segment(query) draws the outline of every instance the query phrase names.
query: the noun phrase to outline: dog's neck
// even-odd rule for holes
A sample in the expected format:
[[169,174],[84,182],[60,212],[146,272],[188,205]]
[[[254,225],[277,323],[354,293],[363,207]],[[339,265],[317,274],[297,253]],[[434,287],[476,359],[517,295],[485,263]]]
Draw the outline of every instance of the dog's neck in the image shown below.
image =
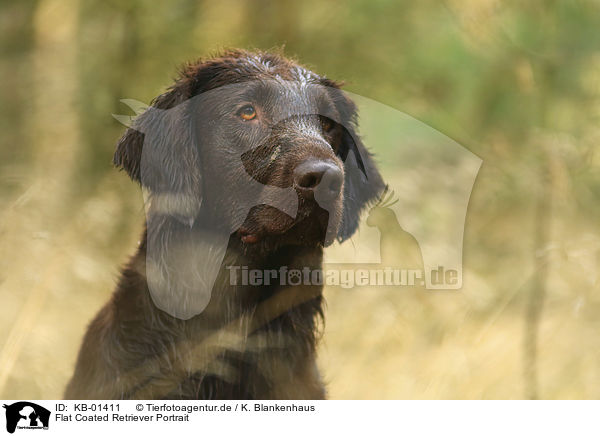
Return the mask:
[[[205,311],[210,312],[211,306],[216,306],[217,312],[223,314],[223,304],[243,307],[251,312],[259,304],[286,288],[292,287],[306,289],[308,294],[320,294],[323,285],[312,278],[322,275],[323,246],[316,244],[312,245],[280,244],[258,244],[251,246],[244,244],[235,234],[230,237],[228,245],[220,265],[215,263],[214,268],[218,271],[210,296],[210,301]],[[131,263],[138,272],[148,281],[147,269],[148,265],[148,231],[145,227],[138,250]],[[190,243],[200,245],[206,232],[186,233],[190,238]],[[190,276],[198,276],[196,263],[190,263],[188,267],[194,271],[187,271]],[[229,321],[242,314],[226,313],[223,322]],[[168,288],[158,290],[168,292]],[[202,311],[197,314],[202,319]],[[207,250],[206,257],[212,254]],[[183,259],[180,255],[176,260]],[[163,255],[159,258],[169,257]]]
[[[181,320],[171,316],[157,308],[152,301],[144,275],[146,264],[146,232],[138,250],[124,271],[122,280],[139,282],[134,292],[128,284],[121,283],[115,297],[129,302],[125,305],[121,300],[120,324],[135,326],[136,330],[118,329],[115,334],[129,336],[123,340],[143,344],[144,353],[137,358],[133,349],[129,354],[129,362],[119,362],[119,368],[134,368],[150,364],[146,361],[148,348],[156,350],[158,369],[164,361],[170,366],[182,368],[178,380],[177,371],[162,374],[167,378],[165,386],[182,389],[177,382],[183,377],[198,380],[215,371],[228,369],[231,373],[221,375],[228,385],[239,379],[240,374],[259,370],[258,366],[265,365],[276,367],[294,368],[297,362],[313,361],[319,330],[319,321],[322,317],[322,286],[303,283],[292,285],[276,280],[269,285],[255,285],[230,282],[231,267],[246,267],[263,271],[276,270],[285,267],[289,270],[320,269],[323,251],[320,247],[283,246],[259,259],[249,256],[235,241],[231,241],[219,275],[213,289],[210,302],[203,312],[188,320]],[[148,396],[136,383],[123,395],[133,398]],[[220,365],[230,359],[238,363]],[[170,391],[161,394],[169,397],[174,392]]]
[[[210,302],[202,312],[187,320],[176,319],[156,307],[152,300],[146,278],[147,234],[145,229],[137,252],[123,273],[125,278],[138,272],[140,285],[136,298],[139,302],[128,306],[137,308],[128,315],[139,320],[140,316],[149,329],[163,329],[165,324],[176,324],[187,327],[183,331],[204,336],[205,331],[211,332],[239,322],[251,322],[253,326],[246,326],[252,330],[268,330],[274,327],[278,329],[292,317],[301,313],[302,318],[293,322],[310,323],[308,330],[313,329],[315,318],[322,314],[322,284],[306,280],[306,270],[313,272],[322,268],[323,250],[321,246],[302,246],[290,245],[280,246],[269,252],[257,255],[256,251],[251,252],[233,235],[231,239],[210,296]],[[263,277],[261,281],[250,280],[254,270]],[[314,330],[305,340],[314,341]],[[276,274],[276,277],[266,281],[267,274]],[[297,276],[298,271],[301,275],[299,283]],[[301,333],[300,329],[290,333]],[[290,274],[295,277],[290,281]],[[119,286],[126,289],[130,286]]]

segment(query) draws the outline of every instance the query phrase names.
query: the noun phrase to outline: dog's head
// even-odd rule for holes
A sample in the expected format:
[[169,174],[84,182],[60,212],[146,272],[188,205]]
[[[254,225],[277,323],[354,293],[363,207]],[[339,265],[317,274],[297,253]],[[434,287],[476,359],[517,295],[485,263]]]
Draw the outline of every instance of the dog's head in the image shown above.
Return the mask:
[[[314,73],[279,55],[236,51],[217,58],[187,66],[170,90],[156,99],[153,104],[121,138],[113,160],[155,196],[156,210],[174,217],[188,225],[207,224],[229,230],[248,245],[273,238],[290,243],[327,245],[335,239],[344,240],[356,231],[362,208],[382,191],[383,184],[370,155],[356,134],[356,108],[336,83]],[[288,197],[289,209],[274,206],[273,196],[288,196],[288,187],[297,194],[297,210]],[[252,189],[253,181],[263,187],[276,187],[282,190]]]
[[[150,193],[151,199],[148,215],[148,245],[154,244],[153,253],[147,254],[150,261],[149,283],[152,275],[159,288],[193,288],[199,283],[209,283],[211,290],[213,281],[189,276],[198,270],[197,264],[212,256],[215,260],[203,269],[212,273],[215,265],[219,266],[229,239],[248,253],[268,251],[283,245],[324,246],[337,239],[341,241],[350,237],[358,227],[361,210],[383,190],[383,183],[370,155],[356,133],[356,107],[336,83],[318,75],[279,55],[233,51],[222,56],[185,67],[175,84],[138,117],[119,142],[114,159],[115,164],[124,169]],[[198,251],[197,245],[205,245],[204,256]],[[185,276],[174,286],[173,277]]]

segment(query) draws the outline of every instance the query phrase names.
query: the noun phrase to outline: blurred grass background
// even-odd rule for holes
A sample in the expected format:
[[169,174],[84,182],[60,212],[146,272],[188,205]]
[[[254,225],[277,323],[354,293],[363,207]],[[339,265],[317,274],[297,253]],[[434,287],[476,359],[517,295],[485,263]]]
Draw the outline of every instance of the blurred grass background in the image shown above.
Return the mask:
[[[144,219],[140,190],[110,166],[114,146],[123,129],[110,115],[128,112],[118,99],[133,98],[148,102],[170,84],[178,65],[224,47],[279,48],[320,73],[347,81],[347,89],[414,116],[465,146],[484,160],[471,197],[464,238],[464,285],[461,291],[431,292],[380,288],[326,289],[328,304],[320,364],[332,398],[600,398],[599,198],[600,76],[600,4],[595,1],[563,0],[501,1],[497,0],[347,1],[178,1],[160,2],[101,0],[0,1],[0,370],[0,395],[4,398],[59,398],[71,371],[85,326],[111,293],[121,264],[134,249]],[[385,176],[394,178],[398,142],[376,149]]]

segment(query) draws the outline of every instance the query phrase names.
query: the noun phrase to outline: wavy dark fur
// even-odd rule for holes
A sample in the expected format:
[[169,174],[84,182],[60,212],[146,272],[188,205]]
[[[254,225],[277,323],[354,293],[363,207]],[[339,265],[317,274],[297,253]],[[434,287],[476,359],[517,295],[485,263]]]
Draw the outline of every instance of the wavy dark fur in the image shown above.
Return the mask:
[[[263,270],[276,269],[283,265],[289,268],[322,268],[323,244],[296,245],[289,242],[303,238],[309,227],[303,222],[294,224],[288,233],[295,233],[288,239],[283,235],[265,236],[261,242],[250,247],[232,234],[208,307],[199,315],[187,320],[177,319],[156,308],[150,296],[146,276],[147,238],[158,238],[157,242],[168,244],[170,239],[182,234],[188,239],[201,238],[201,218],[191,226],[186,222],[186,214],[202,214],[198,207],[211,209],[211,201],[200,188],[210,170],[218,174],[230,168],[225,161],[222,168],[201,168],[202,161],[210,151],[198,146],[201,155],[195,156],[196,148],[174,151],[170,148],[161,149],[163,164],[180,179],[168,180],[167,189],[151,180],[142,180],[140,164],[145,134],[129,128],[119,142],[114,160],[115,164],[151,191],[170,190],[182,195],[184,218],[152,213],[138,250],[123,270],[115,293],[90,324],[82,343],[74,374],[65,392],[66,399],[320,399],[325,397],[325,388],[316,366],[316,346],[323,317],[322,286],[232,286],[226,265],[242,265]],[[338,85],[309,71],[278,54],[231,51],[221,56],[186,66],[175,84],[152,103],[154,108],[171,109],[200,93],[228,84],[277,76],[288,81],[308,80],[335,89]],[[383,184],[368,153],[352,129],[356,118],[355,107],[350,100],[338,95],[332,98],[347,125],[336,138],[338,155],[330,157],[342,165],[349,150],[358,151],[363,158],[356,168],[344,168],[343,211],[338,239],[346,239],[356,230],[361,209],[382,191]],[[286,152],[282,159],[300,158],[313,152],[309,148],[295,147]],[[289,176],[275,160],[276,181],[281,182]],[[188,147],[189,138],[176,138],[177,146]],[[358,176],[361,171],[369,177],[368,184]],[[274,219],[272,214],[261,219]]]

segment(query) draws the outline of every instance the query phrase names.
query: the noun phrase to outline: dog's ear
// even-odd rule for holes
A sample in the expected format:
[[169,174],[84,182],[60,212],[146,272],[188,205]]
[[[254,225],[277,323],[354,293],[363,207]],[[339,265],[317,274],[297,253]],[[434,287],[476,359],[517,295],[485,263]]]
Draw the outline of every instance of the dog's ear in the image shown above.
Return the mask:
[[210,232],[203,233],[194,223],[199,218],[203,195],[200,151],[195,114],[200,104],[198,96],[202,91],[201,87],[212,75],[201,63],[183,72],[179,81],[167,92],[156,98],[150,107],[138,116],[119,142],[114,158],[114,164],[126,171],[132,179],[140,183],[146,194],[146,278],[149,291],[155,305],[162,310],[181,319],[188,319],[202,312],[210,300],[215,271],[220,267],[230,233],[214,235]]
[[385,186],[381,176],[376,166],[372,156],[363,143],[357,132],[357,108],[353,101],[340,90],[337,84],[330,82],[330,94],[333,98],[341,121],[342,135],[338,153],[344,164],[345,177],[344,184],[344,201],[342,221],[337,237],[340,242],[344,241],[352,236],[358,227],[362,211],[371,203],[378,198]]
[[[126,171],[133,180],[141,184],[140,169],[144,137],[144,133],[137,129],[140,123],[148,114],[142,113],[133,123],[126,131],[123,136],[119,139],[113,159],[113,164],[117,167]],[[168,91],[154,99],[151,106],[156,109],[169,109],[185,101],[183,90],[176,87],[172,87]]]
[[173,216],[184,223],[191,224],[198,213],[202,199],[200,158],[195,136],[195,130],[193,125],[192,102],[186,84],[177,83],[169,91],[156,98],[148,109],[138,116],[119,141],[113,160],[115,165],[125,170],[131,178],[141,184],[151,196],[152,209],[156,213]]

